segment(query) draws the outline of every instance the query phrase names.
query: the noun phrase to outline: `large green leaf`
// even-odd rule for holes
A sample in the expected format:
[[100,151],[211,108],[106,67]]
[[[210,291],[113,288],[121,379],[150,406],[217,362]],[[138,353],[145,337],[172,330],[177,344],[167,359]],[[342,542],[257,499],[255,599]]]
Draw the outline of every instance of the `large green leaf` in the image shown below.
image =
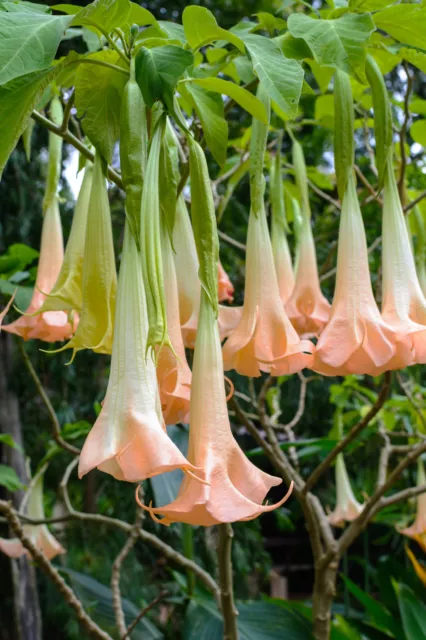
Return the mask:
[[[113,69],[98,65],[84,64],[78,68],[75,79],[75,102],[79,116],[82,120],[82,126],[85,133],[107,162],[111,162],[114,146],[119,137],[120,115],[120,108],[122,96],[127,79],[125,75]],[[89,55],[88,59],[104,62],[116,65],[121,65],[120,57],[116,52],[109,50],[105,50]]]
[[0,10],[4,10],[10,12],[25,12],[46,13],[50,13],[50,6],[42,4],[38,4],[30,2],[18,0],[14,2],[12,1],[1,2]]
[[301,66],[295,59],[287,59],[276,44],[271,40],[260,35],[249,34],[242,36],[253,65],[254,70],[271,98],[285,115],[292,116],[296,114],[298,103],[300,98],[304,74]]
[[0,434],[0,443],[6,445],[19,451],[23,454],[23,449],[18,445],[10,434]]
[[166,45],[166,46],[149,49],[142,47],[137,54],[135,62],[135,70],[136,78],[146,104],[150,109],[157,100],[162,100],[168,109],[172,109],[174,90],[178,81],[186,70],[193,62],[193,56],[191,52],[187,51],[176,45]]
[[348,4],[350,11],[361,13],[381,10],[390,5],[393,4],[393,0],[349,0],[349,4]]
[[11,467],[0,463],[0,486],[6,487],[7,490],[12,492],[23,489],[24,486],[17,475],[15,470]]
[[201,122],[208,147],[219,165],[223,165],[226,158],[228,138],[228,124],[224,115],[224,105],[221,96],[218,94],[191,83],[187,83],[185,87],[192,99],[193,107]]
[[116,28],[124,26],[127,22],[131,9],[131,5],[130,0],[95,0],[95,2],[91,3],[86,7],[78,12],[72,21],[72,26],[85,26],[98,28],[101,32],[108,33]]
[[32,12],[25,12],[25,14],[18,12],[0,12],[0,86],[14,79],[36,71],[45,70],[51,63],[54,58],[60,41],[71,20],[69,16],[55,16]]
[[374,14],[374,21],[377,27],[385,31],[394,38],[399,41],[409,45],[425,48],[426,18],[426,5],[420,6],[417,4],[401,4],[393,6]]
[[185,8],[182,15],[182,21],[186,37],[188,42],[193,49],[197,49],[217,40],[224,40],[232,44],[244,54],[244,43],[238,36],[231,32],[219,27],[213,14],[206,8],[192,5]]
[[75,56],[70,55],[65,61],[50,69],[16,78],[10,82],[0,87],[0,179],[6,163],[9,157],[26,127],[32,111],[37,105],[44,91],[51,81],[75,61]]
[[205,89],[229,96],[251,115],[265,124],[268,122],[266,111],[264,106],[258,98],[244,88],[232,82],[216,78],[191,78],[189,82],[197,84]]
[[426,606],[418,599],[410,588],[404,584],[398,584],[396,588],[401,616],[405,635],[407,640],[426,640]]
[[410,47],[401,47],[397,53],[405,60],[415,66],[419,69],[426,74],[426,53],[415,49]]
[[426,146],[426,119],[422,119],[414,122],[410,129],[410,133],[414,141],[415,141],[423,146]]
[[351,74],[364,83],[366,82],[365,73],[365,62],[368,39],[375,28],[371,16],[367,14],[358,15],[354,14],[345,14],[334,20],[315,19],[299,13],[295,13],[289,16],[288,25],[289,31],[294,37],[303,39],[309,46],[317,63],[324,66],[340,69]]
[[350,593],[362,604],[371,620],[378,629],[384,631],[392,631],[401,635],[397,636],[398,638],[403,636],[399,623],[395,620],[393,615],[386,608],[382,603],[376,600],[364,591],[346,576],[342,576],[343,579]]

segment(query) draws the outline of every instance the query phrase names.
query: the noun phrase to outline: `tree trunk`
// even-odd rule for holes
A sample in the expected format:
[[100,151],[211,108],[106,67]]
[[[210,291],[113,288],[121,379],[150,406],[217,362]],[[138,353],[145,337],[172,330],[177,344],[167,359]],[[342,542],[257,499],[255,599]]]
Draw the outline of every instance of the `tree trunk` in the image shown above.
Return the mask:
[[[36,575],[34,567],[26,556],[12,561],[12,568],[16,630],[13,637],[17,640],[42,640],[41,618],[36,580]],[[18,399],[9,382],[12,376],[13,356],[13,337],[3,333],[0,337],[0,433],[9,433],[17,444],[23,448],[23,442]],[[25,464],[25,455],[16,449],[4,445],[2,456],[4,463],[14,468],[18,476],[24,484],[28,484],[28,476]],[[23,497],[23,492],[19,491],[13,493],[10,497],[15,507],[19,507]]]
[[316,569],[313,598],[313,631],[315,640],[329,640],[331,631],[331,609],[336,592],[336,579],[339,563],[337,559],[331,562],[326,568],[320,570]]

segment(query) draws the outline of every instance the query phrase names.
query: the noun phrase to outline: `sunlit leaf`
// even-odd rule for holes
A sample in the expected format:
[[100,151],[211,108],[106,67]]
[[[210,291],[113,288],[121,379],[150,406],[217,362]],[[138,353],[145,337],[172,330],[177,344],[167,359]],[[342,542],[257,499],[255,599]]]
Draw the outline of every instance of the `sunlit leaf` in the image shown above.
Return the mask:
[[219,27],[214,16],[208,9],[198,6],[187,6],[184,10],[182,16],[182,21],[187,41],[194,50],[218,40],[224,40],[231,43],[244,54],[244,45],[241,39],[231,32]]

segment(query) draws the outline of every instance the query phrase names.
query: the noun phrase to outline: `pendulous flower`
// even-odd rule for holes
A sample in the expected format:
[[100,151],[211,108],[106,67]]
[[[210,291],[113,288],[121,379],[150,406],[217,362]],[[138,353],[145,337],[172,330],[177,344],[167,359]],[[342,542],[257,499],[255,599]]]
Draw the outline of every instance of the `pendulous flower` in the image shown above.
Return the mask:
[[363,510],[363,506],[356,499],[352,490],[349,478],[345,464],[343,454],[339,453],[336,459],[335,468],[336,494],[336,506],[333,512],[329,514],[328,519],[331,525],[337,527],[343,527],[345,522],[355,520]]
[[81,477],[96,467],[120,480],[135,482],[178,468],[190,471],[193,467],[185,458],[167,435],[162,415],[155,367],[151,350],[147,354],[148,321],[141,261],[134,238],[126,221],[125,232],[118,288],[111,369],[105,400],[96,422],[86,440],[81,453],[79,465],[79,476]]
[[138,503],[156,519],[158,515],[164,516],[161,521],[165,526],[177,521],[200,526],[209,526],[220,523],[254,518],[283,504],[290,492],[278,504],[266,506],[262,503],[269,489],[281,483],[279,478],[271,476],[256,468],[246,457],[232,435],[226,404],[220,338],[215,314],[207,295],[203,289],[194,358],[190,414],[190,427],[188,459],[194,466],[203,470],[196,472],[200,479],[188,476],[184,478],[176,500],[167,505],[154,508]]
[[367,246],[363,222],[356,191],[355,177],[352,173],[348,181],[342,204],[339,234],[336,284],[330,319],[320,336],[316,348],[313,369],[324,375],[368,374],[377,375],[388,367],[389,363],[395,352],[394,341],[394,332],[381,316],[373,295],[369,270]]
[[219,259],[218,268],[218,298],[220,303],[226,301],[232,303],[235,289],[228,275]]
[[[62,546],[50,532],[45,524],[40,525],[24,524],[23,529],[24,533],[33,543],[49,560],[60,554],[65,553],[65,549]],[[44,520],[45,516],[43,504],[43,476],[45,469],[44,467],[34,478],[31,482],[27,493],[21,506],[21,511],[26,513],[28,517],[34,520]],[[19,539],[6,539],[0,538],[0,551],[12,558],[17,558],[29,553],[22,544]]]
[[[415,519],[412,525],[403,529],[399,530],[400,533],[409,537],[417,541],[426,553],[426,491],[417,496],[417,511]],[[417,486],[421,486],[426,485],[426,474],[422,460],[419,457],[417,464]]]

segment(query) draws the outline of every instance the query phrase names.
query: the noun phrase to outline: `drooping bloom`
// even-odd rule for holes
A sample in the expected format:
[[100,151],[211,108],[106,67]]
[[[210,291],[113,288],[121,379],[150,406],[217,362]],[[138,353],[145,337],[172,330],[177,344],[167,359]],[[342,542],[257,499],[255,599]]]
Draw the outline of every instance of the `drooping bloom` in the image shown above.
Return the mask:
[[252,165],[250,182],[251,190],[251,205],[248,228],[247,240],[245,293],[242,317],[238,325],[224,344],[223,357],[225,370],[234,369],[242,375],[257,377],[264,371],[276,376],[293,373],[311,365],[312,361],[313,344],[306,340],[301,340],[286,314],[280,297],[264,203],[264,194],[265,182],[263,174],[263,161],[267,135],[267,126],[253,119],[252,147],[251,151]]
[[[173,243],[175,251],[174,255],[178,287],[180,319],[184,344],[187,348],[194,348],[197,330],[201,288],[198,273],[199,264],[196,249],[193,232],[186,205],[182,194],[178,199],[176,213],[176,218],[173,233]],[[219,331],[222,340],[229,335],[238,323],[242,312],[242,307],[235,307],[219,306]]]
[[219,259],[218,268],[218,292],[219,302],[223,302],[226,301],[232,303],[235,289],[229,277],[222,264]]
[[352,174],[348,181],[342,204],[339,235],[336,284],[330,319],[319,338],[316,348],[313,369],[324,375],[370,374],[377,375],[388,367],[389,363],[395,352],[393,331],[381,316],[373,295],[369,270],[367,247],[364,226],[356,192],[355,178]]
[[98,353],[111,353],[112,349],[114,312],[117,281],[110,212],[106,183],[102,168],[102,160],[98,152],[95,157],[86,228],[83,263],[82,294],[82,307],[79,323],[74,336],[62,349],[73,348],[74,354],[81,349],[91,349]]
[[329,523],[336,527],[340,527],[344,526],[345,522],[355,520],[363,510],[363,506],[356,499],[353,492],[345,464],[343,454],[340,452],[336,458],[335,469],[336,493],[336,506],[334,510],[328,517]]
[[[50,532],[45,524],[41,525],[24,524],[23,529],[24,533],[33,543],[49,560],[60,554],[65,553],[65,549],[62,546]],[[21,511],[25,511],[28,517],[35,520],[44,520],[45,516],[43,504],[43,469],[32,481],[23,502],[21,506]],[[11,558],[17,558],[29,553],[22,544],[19,539],[6,539],[0,538],[0,550]]]
[[155,367],[151,351],[147,351],[148,321],[141,261],[134,238],[126,222],[117,298],[114,337],[110,376],[106,395],[101,412],[86,440],[80,456],[79,473],[80,478],[96,467],[120,480],[135,482],[177,468],[189,470],[194,469],[167,435],[162,415]]
[[269,475],[258,469],[247,459],[232,435],[227,411],[220,340],[218,328],[213,309],[204,289],[201,295],[201,308],[194,357],[190,415],[190,427],[188,459],[196,467],[203,470],[197,472],[202,481],[186,476],[183,481],[177,497],[172,503],[154,508],[143,506],[154,516],[159,515],[164,516],[162,523],[167,525],[177,521],[200,526],[209,526],[220,523],[254,518],[281,505],[287,499],[288,493],[278,504],[266,506],[261,504],[270,488],[281,483],[280,479]]
[[39,311],[56,281],[60,271],[63,259],[63,238],[57,196],[53,196],[50,201],[44,215],[41,240],[39,261],[35,286],[30,304],[23,315],[12,323],[3,326],[3,330],[21,336],[24,340],[37,339],[49,342],[59,341],[71,337],[74,329],[68,318],[67,314],[63,311],[46,311],[34,316],[35,312]]
[[191,382],[191,371],[187,363],[180,324],[178,292],[173,252],[168,231],[163,224],[162,233],[162,258],[168,334],[173,350],[167,346],[163,347],[159,354],[157,366],[157,375],[160,391],[161,404],[164,418],[166,424],[172,424],[189,421],[189,409]]
[[412,251],[398,192],[392,164],[388,162],[384,183],[383,198],[383,215],[382,246],[383,250],[382,311],[383,318],[392,328],[396,335],[396,353],[388,368],[396,369],[402,368],[410,364],[421,363],[426,363],[426,300],[422,292],[417,275]]
[[330,304],[321,291],[319,279],[315,246],[311,225],[311,213],[309,203],[306,169],[302,146],[295,140],[293,146],[293,158],[296,174],[296,180],[301,198],[301,219],[299,223],[299,234],[296,252],[295,271],[295,282],[293,292],[286,304],[286,312],[293,325],[301,337],[309,337],[319,335],[326,324],[330,315]]
[[[415,519],[412,525],[409,527],[399,530],[400,533],[409,537],[417,541],[426,553],[426,492],[420,494],[417,498],[417,511]],[[417,464],[418,464],[417,471],[417,486],[421,486],[426,484],[426,476],[424,466],[422,461],[419,457]]]
[[92,166],[88,165],[85,169],[82,183],[76,204],[70,233],[61,270],[58,278],[50,293],[46,297],[40,311],[74,310],[80,313],[82,306],[82,292],[83,266],[86,226],[92,183]]

